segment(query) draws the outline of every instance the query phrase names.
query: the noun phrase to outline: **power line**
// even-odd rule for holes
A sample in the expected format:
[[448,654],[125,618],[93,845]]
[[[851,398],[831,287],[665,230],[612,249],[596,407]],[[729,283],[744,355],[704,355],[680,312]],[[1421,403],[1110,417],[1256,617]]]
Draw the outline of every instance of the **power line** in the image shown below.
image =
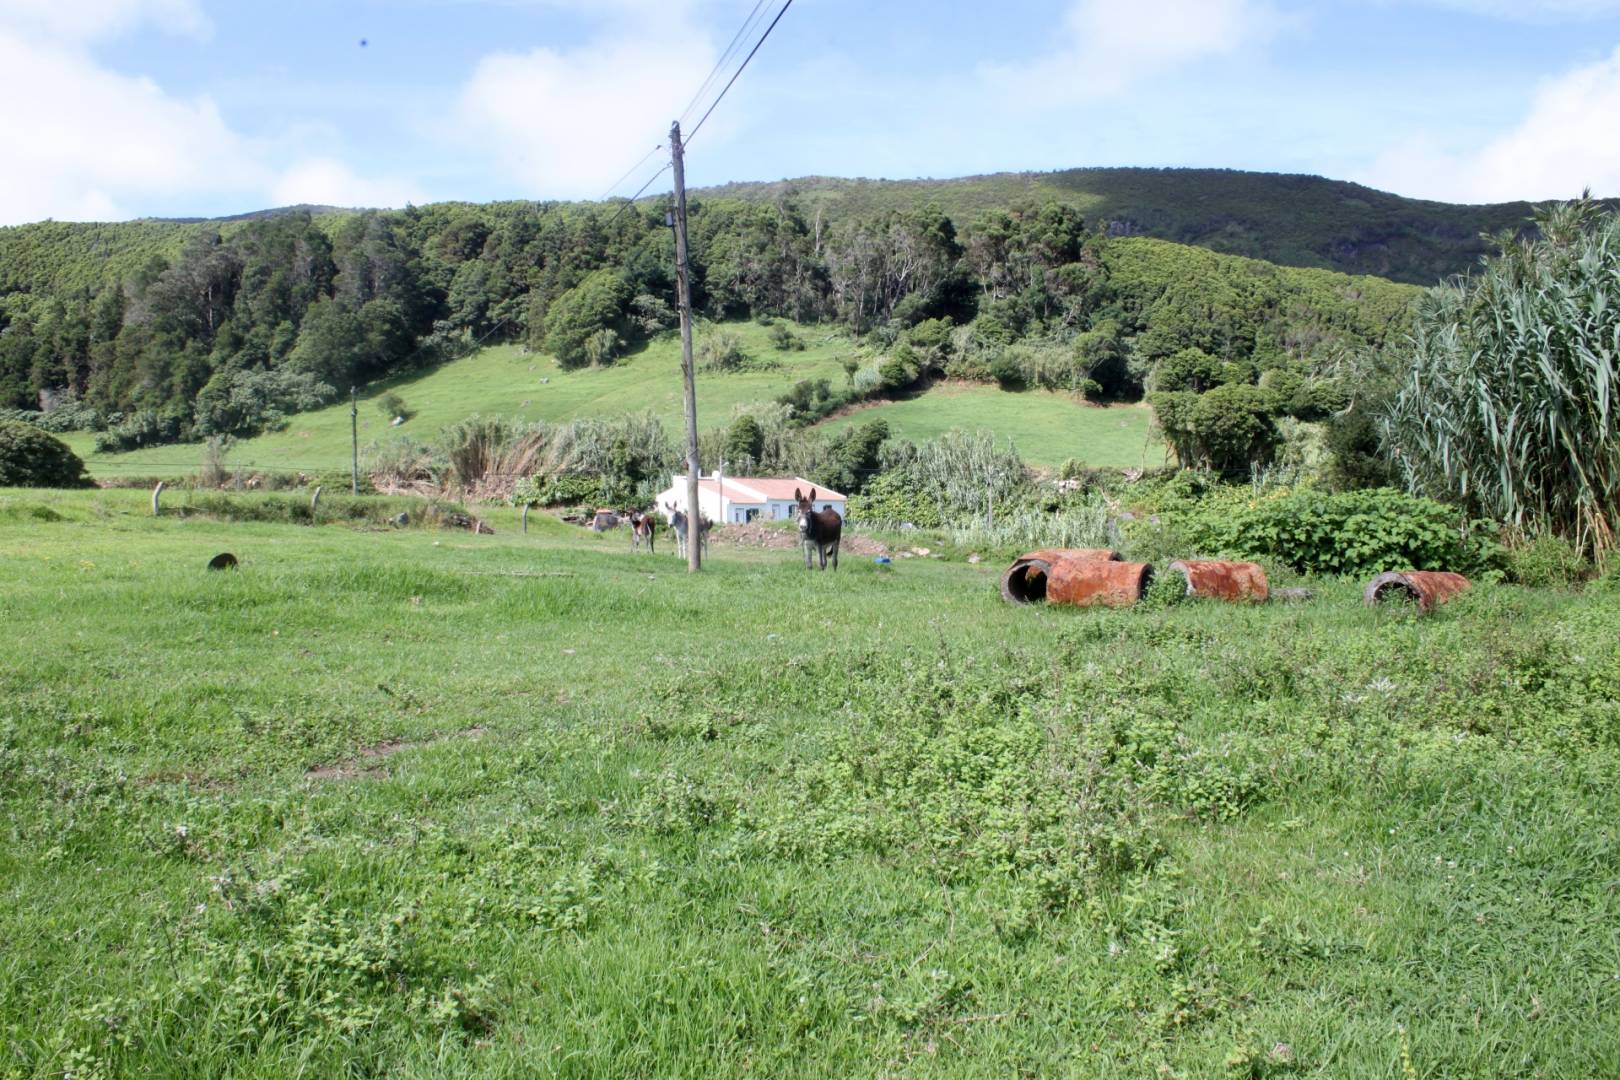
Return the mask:
[[666,163],[646,181],[638,191],[622,204],[612,217],[607,222],[604,228],[610,228],[626,210],[636,202],[657,179],[672,167],[672,163]]
[[653,155],[664,148],[664,144],[660,142],[651,149],[612,184],[608,188],[599,201],[605,201],[648,161]]
[[714,83],[720,73],[728,64],[738,50],[739,45],[755,26],[767,0],[757,0],[753,10],[734,36],[732,40],[709,74],[680,115],[681,122],[685,123],[701,98]]
[[762,46],[791,5],[792,0],[785,0],[784,4],[737,70],[700,120],[684,138],[683,143],[688,145],[732,87]]

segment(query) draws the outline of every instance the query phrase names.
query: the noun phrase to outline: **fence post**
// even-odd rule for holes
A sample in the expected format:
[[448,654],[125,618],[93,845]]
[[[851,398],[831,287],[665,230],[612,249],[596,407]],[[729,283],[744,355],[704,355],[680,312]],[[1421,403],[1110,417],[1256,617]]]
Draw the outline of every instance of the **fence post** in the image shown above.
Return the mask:
[[317,485],[313,492],[310,504],[311,519],[313,525],[316,515],[319,501],[322,490],[321,486]]
[[528,518],[531,504],[525,503],[522,509],[521,517],[522,527],[522,531],[525,535],[527,531]]
[[152,494],[152,510],[153,516],[160,516],[160,498],[165,486],[165,481],[159,481],[156,486]]

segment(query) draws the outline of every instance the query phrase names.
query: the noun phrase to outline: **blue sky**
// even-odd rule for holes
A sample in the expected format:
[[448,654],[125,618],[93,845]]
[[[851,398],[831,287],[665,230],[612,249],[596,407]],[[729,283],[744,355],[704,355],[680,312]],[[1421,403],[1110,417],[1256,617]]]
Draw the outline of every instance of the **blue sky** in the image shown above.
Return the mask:
[[[1316,173],[1423,197],[1470,201],[1620,193],[1620,0],[1343,0],[935,0],[798,0],[690,150],[692,185],[815,174],[905,177],[1096,165],[1210,166]],[[0,222],[225,214],[300,201],[381,206],[452,199],[597,197],[661,138],[755,4],[744,0],[0,0]],[[617,191],[628,195],[657,165],[657,159]]]

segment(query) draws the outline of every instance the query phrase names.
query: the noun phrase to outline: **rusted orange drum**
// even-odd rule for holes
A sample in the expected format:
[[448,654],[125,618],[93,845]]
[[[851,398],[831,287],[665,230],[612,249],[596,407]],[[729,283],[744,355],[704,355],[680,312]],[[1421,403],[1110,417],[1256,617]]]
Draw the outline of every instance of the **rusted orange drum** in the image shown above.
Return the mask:
[[1015,604],[1048,602],[1081,606],[1130,606],[1141,599],[1152,577],[1151,564],[1121,562],[1115,552],[1087,553],[1083,548],[1075,558],[1075,552],[1063,551],[1032,552],[1015,561],[1002,577],[1001,588],[1004,599]]
[[1426,614],[1471,587],[1471,582],[1463,575],[1450,572],[1418,571],[1385,572],[1373,578],[1364,589],[1364,604],[1369,607],[1392,601],[1415,602],[1422,613]]
[[1100,548],[1083,548],[1081,549],[1043,549],[1027,553],[1020,557],[1020,561],[1025,560],[1040,560],[1048,563],[1072,559],[1098,559],[1108,561],[1118,561],[1122,557],[1116,550]]
[[1265,602],[1269,597],[1269,587],[1263,568],[1251,562],[1208,560],[1179,560],[1170,564],[1170,570],[1181,574],[1187,583],[1187,595],[1229,601]]

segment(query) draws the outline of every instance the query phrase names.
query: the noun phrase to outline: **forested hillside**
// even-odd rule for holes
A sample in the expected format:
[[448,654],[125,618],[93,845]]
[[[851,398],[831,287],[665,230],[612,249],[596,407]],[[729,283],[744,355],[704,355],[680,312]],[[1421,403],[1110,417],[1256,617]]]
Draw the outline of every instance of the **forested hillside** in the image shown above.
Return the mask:
[[[118,450],[196,437],[255,434],[378,378],[456,358],[484,343],[523,342],[569,367],[608,364],[674,325],[671,238],[661,205],[516,203],[446,204],[384,212],[294,210],[223,222],[37,225],[0,232],[0,408],[48,411],[31,419],[57,429],[96,427],[103,449]],[[1414,290],[1381,279],[1288,268],[1115,232],[1065,202],[1021,203],[958,218],[934,203],[829,216],[794,196],[772,202],[699,196],[691,208],[695,302],[713,320],[778,317],[838,324],[886,355],[836,388],[826,380],[799,386],[785,401],[805,422],[857,401],[902,394],[937,376],[1059,389],[1101,400],[1133,400],[1154,387],[1157,367],[1181,353],[1180,368],[1219,365],[1183,389],[1255,382],[1277,370],[1281,391],[1267,399],[1271,412],[1317,414],[1343,394],[1299,398],[1299,385],[1329,375],[1342,351],[1380,343],[1407,318]],[[718,356],[716,370],[747,359]]]
[[932,202],[960,222],[1015,204],[1055,201],[1071,205],[1112,234],[1149,236],[1292,266],[1327,268],[1426,286],[1470,268],[1491,248],[1481,235],[1528,228],[1534,207],[1524,202],[1469,206],[1411,199],[1354,184],[1317,177],[1211,169],[1110,168],[1003,174],[944,180],[883,180],[807,177],[770,183],[731,184],[707,190],[708,195],[769,203],[791,194],[811,214],[829,223]]

